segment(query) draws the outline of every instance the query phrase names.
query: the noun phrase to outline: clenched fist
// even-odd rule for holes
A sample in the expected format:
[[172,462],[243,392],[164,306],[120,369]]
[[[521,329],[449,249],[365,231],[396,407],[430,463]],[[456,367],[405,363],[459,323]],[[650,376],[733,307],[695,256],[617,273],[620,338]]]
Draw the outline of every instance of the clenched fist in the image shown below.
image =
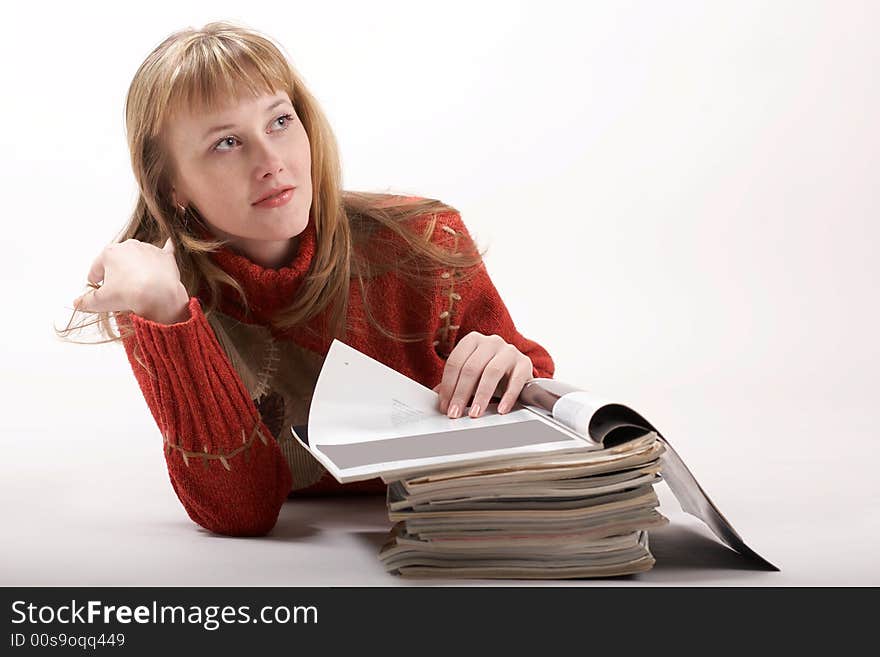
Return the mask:
[[147,319],[165,324],[170,324],[185,321],[189,316],[188,306],[189,296],[180,279],[180,273],[175,259],[173,242],[170,237],[162,248],[133,239],[107,245],[94,261],[88,273],[88,282],[94,285],[101,284],[99,288],[90,290],[73,301],[75,310],[91,312],[115,312],[130,311]]

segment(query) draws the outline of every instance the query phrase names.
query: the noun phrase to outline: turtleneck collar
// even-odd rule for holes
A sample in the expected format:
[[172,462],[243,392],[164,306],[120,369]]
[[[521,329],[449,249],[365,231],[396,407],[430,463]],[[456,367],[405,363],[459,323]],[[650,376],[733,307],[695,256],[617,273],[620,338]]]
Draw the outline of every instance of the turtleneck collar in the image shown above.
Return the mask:
[[[310,267],[316,249],[316,232],[313,219],[311,216],[305,228],[299,236],[298,248],[296,253],[288,264],[279,268],[270,268],[261,266],[243,255],[233,252],[229,245],[209,254],[210,259],[223,270],[241,284],[247,296],[251,312],[251,320],[266,324],[277,310],[288,305],[299,287]],[[221,305],[222,310],[242,319],[241,312],[234,312],[229,303],[239,306],[239,296],[228,288],[224,289],[229,291]]]

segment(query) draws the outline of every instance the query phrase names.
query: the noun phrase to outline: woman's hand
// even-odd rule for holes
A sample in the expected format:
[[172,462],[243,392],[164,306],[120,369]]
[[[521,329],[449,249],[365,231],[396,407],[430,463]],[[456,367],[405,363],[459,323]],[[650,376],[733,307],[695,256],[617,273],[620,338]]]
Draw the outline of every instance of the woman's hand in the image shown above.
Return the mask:
[[440,411],[452,418],[460,417],[472,396],[474,400],[469,413],[469,417],[479,417],[490,403],[491,398],[506,380],[506,388],[498,406],[499,414],[508,412],[517,399],[525,383],[533,376],[533,366],[531,360],[498,335],[484,335],[477,332],[471,332],[459,341],[447,359],[441,382],[433,389],[440,395]]
[[188,318],[189,295],[182,284],[174,253],[173,241],[169,238],[162,248],[133,239],[107,245],[94,261],[88,274],[89,283],[96,286],[103,281],[102,285],[78,297],[73,303],[75,310],[93,312],[110,312],[131,311],[147,319],[165,324],[180,322]]

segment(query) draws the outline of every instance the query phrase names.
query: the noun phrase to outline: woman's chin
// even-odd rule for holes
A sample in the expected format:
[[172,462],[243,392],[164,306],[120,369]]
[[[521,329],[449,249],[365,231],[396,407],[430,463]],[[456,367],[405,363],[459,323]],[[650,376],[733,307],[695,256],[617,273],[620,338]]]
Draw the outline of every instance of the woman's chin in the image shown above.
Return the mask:
[[264,230],[261,231],[262,235],[259,239],[270,240],[284,240],[291,239],[300,235],[306,229],[309,219],[307,214],[305,217],[298,216],[286,217],[279,217],[274,221],[271,220],[264,222]]
[[284,232],[284,236],[280,239],[290,239],[299,236],[307,227],[309,220],[308,213],[303,217],[298,217],[286,225],[286,229]]

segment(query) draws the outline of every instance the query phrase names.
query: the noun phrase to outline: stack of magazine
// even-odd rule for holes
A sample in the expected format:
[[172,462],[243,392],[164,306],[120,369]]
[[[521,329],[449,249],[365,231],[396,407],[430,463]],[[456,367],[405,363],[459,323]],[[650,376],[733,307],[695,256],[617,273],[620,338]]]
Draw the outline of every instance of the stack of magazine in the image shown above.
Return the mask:
[[388,493],[389,518],[397,523],[379,555],[387,570],[403,575],[482,578],[565,578],[627,575],[650,569],[655,562],[649,551],[647,530],[668,522],[655,508],[660,504],[653,487],[659,480],[660,457],[665,447],[651,432],[617,446],[601,450],[530,458],[516,462],[442,471],[390,482]]
[[675,451],[655,428],[631,408],[553,379],[531,379],[523,388],[518,403],[508,414],[498,414],[493,403],[481,418],[464,417],[452,420],[439,412],[437,393],[335,339],[326,357],[314,391],[307,426],[292,427],[293,435],[342,483],[380,476],[388,485],[388,514],[394,526],[379,556],[387,570],[404,576],[486,578],[573,578],[630,575],[651,569],[655,562],[648,545],[648,530],[667,524],[653,487],[663,478],[685,510],[704,521],[727,546],[768,569],[777,569],[747,546],[701,488]]

